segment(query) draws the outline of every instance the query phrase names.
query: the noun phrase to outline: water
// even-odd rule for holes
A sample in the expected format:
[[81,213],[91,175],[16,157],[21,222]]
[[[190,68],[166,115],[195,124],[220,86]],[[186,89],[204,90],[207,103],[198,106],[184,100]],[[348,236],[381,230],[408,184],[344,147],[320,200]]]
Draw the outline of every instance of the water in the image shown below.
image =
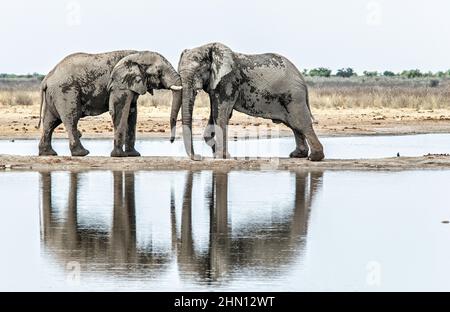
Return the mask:
[[[450,134],[425,134],[421,135],[381,136],[326,137],[321,139],[325,149],[326,159],[352,159],[373,158],[394,157],[399,153],[403,156],[422,156],[429,153],[450,153]],[[240,139],[228,142],[231,156],[238,157],[287,157],[295,147],[294,138],[290,137],[268,139]],[[137,140],[136,147],[144,156],[186,156],[182,140],[178,140],[172,144],[166,139]],[[12,142],[8,140],[0,140],[0,154],[33,155],[38,155],[38,140],[16,140]],[[84,139],[82,144],[95,156],[109,156],[112,149],[112,139]],[[61,155],[70,155],[68,144],[66,139],[55,139],[53,143],[54,149]],[[211,149],[202,141],[194,141],[196,152],[206,156],[211,156]]]
[[180,290],[292,291],[329,290],[370,291],[393,290],[450,290],[450,225],[441,222],[450,219],[450,207],[447,194],[450,171],[355,172],[351,171],[301,172],[279,171],[232,171],[223,173],[208,171],[150,171],[130,172],[86,171],[82,172],[1,172],[0,244],[2,251],[0,262],[0,290]]

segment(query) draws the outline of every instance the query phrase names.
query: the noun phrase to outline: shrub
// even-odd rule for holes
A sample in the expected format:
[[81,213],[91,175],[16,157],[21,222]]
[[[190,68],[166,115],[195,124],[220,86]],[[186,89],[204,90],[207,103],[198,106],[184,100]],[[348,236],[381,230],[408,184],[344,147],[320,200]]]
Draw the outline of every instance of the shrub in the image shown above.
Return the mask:
[[408,78],[416,78],[423,77],[423,75],[419,69],[414,69],[412,70],[406,70],[401,73],[401,76]]
[[342,68],[344,69],[339,69],[336,74],[336,76],[341,77],[348,78],[353,76],[357,76],[356,72],[351,68]]
[[429,86],[432,87],[438,87],[440,82],[438,79],[433,79],[431,80],[430,81]]
[[27,94],[17,94],[15,98],[15,104],[17,105],[21,105],[28,106],[33,105],[33,100],[31,96]]
[[316,77],[330,77],[332,71],[330,69],[322,67],[318,67],[320,68],[311,69],[309,72],[309,76]]
[[363,72],[364,76],[369,77],[374,77],[378,76],[378,72],[376,71],[365,71]]
[[396,76],[396,74],[394,72],[390,71],[384,71],[383,74],[383,76],[390,77]]

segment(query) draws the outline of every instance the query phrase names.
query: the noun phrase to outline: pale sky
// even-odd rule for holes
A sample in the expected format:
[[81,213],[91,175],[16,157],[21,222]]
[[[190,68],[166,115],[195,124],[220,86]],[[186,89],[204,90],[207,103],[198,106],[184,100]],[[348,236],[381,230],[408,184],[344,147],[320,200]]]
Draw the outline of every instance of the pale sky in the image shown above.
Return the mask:
[[450,70],[450,0],[311,0],[307,1],[289,0],[135,0],[113,1],[77,0],[0,0],[0,72],[17,73],[47,72],[66,55],[75,52],[102,52],[120,49],[130,49],[158,51],[169,59],[176,68],[181,50],[210,42],[222,42],[238,52],[253,53],[277,52],[289,58],[300,68],[328,67],[334,70],[344,67],[353,67],[359,72],[366,70],[400,70],[418,68],[424,71]]

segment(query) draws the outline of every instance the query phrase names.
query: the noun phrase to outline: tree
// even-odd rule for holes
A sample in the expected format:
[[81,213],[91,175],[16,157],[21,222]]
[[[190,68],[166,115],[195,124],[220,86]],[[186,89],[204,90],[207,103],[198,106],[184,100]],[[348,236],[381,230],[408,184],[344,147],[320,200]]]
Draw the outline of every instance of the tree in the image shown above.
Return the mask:
[[401,76],[408,78],[416,78],[423,77],[423,75],[419,69],[414,69],[412,70],[406,70],[401,73]]
[[318,67],[320,68],[311,69],[309,72],[309,75],[313,77],[317,76],[320,77],[330,77],[332,71],[330,69],[322,67]]
[[390,77],[396,76],[397,75],[393,72],[391,71],[387,71],[387,70],[383,72],[383,76]]
[[365,71],[363,72],[364,76],[369,77],[374,77],[378,76],[378,72],[376,71]]
[[342,68],[337,71],[336,76],[341,77],[348,78],[353,76],[357,76],[356,72],[351,68]]

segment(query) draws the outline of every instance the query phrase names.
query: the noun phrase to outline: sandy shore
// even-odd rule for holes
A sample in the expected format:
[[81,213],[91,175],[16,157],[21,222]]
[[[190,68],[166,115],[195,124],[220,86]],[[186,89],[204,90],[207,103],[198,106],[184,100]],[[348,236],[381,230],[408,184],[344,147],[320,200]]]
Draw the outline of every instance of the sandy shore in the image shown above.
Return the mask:
[[[314,126],[319,136],[377,135],[384,134],[405,134],[450,132],[450,109],[422,110],[406,109],[364,109],[360,108],[336,109],[313,109],[314,116],[318,123]],[[39,108],[37,104],[30,106],[0,106],[0,138],[10,139],[15,138],[39,138],[41,129],[35,129],[39,116]],[[148,106],[139,108],[138,116],[137,133],[137,138],[157,137],[168,138],[170,133],[169,122],[170,106],[158,107]],[[242,135],[254,136],[261,128],[279,131],[279,135],[292,135],[291,129],[275,124],[270,120],[251,117],[234,111],[230,124],[230,135]],[[109,114],[105,114],[95,117],[86,117],[80,121],[79,128],[85,138],[100,138],[104,137],[113,138],[112,126]],[[196,107],[194,113],[194,135],[201,135],[206,125],[209,112],[209,107]],[[67,137],[64,127],[62,125],[55,130],[55,137]],[[182,129],[177,128],[179,136]]]
[[[113,170],[144,170],[148,169],[171,170],[231,170],[236,169],[257,170],[367,170],[446,169],[450,169],[450,156],[442,155],[359,160],[326,160],[319,162],[295,159],[263,159],[247,160],[243,159],[217,160],[207,158],[202,161],[194,162],[185,157],[178,158],[166,157],[117,158],[103,157],[45,157],[0,155],[0,170],[86,170],[90,169]],[[318,123],[314,125],[317,133],[322,136],[376,135],[450,132],[450,109],[433,110],[391,109],[316,109],[312,111]],[[38,124],[39,109],[37,105],[25,106],[0,107],[0,138],[8,139],[27,138],[39,138],[41,130],[34,127]],[[153,137],[168,138],[170,133],[168,121],[170,106],[159,107],[139,107],[139,118],[137,128],[137,138],[146,138]],[[291,130],[264,119],[251,117],[234,112],[230,124],[230,136],[253,136],[258,134],[261,129],[277,131],[279,135],[292,135]],[[79,126],[84,138],[112,138],[112,127],[109,114],[105,114],[95,117],[88,117],[81,120]],[[194,135],[201,135],[207,122],[209,107],[196,107],[194,113],[196,117],[194,124]],[[55,137],[67,137],[64,127],[60,125],[55,132]],[[180,128],[178,134],[182,133]]]
[[326,160],[319,162],[313,162],[303,159],[277,158],[263,158],[250,160],[240,159],[215,160],[207,157],[201,161],[192,161],[185,157],[150,157],[128,158],[94,157],[52,157],[22,156],[0,155],[0,170],[33,170],[37,171],[66,170],[80,171],[85,170],[199,170],[215,170],[219,171],[240,170],[400,170],[423,169],[450,169],[450,155],[431,155],[420,157],[402,157],[378,159],[352,160]]

